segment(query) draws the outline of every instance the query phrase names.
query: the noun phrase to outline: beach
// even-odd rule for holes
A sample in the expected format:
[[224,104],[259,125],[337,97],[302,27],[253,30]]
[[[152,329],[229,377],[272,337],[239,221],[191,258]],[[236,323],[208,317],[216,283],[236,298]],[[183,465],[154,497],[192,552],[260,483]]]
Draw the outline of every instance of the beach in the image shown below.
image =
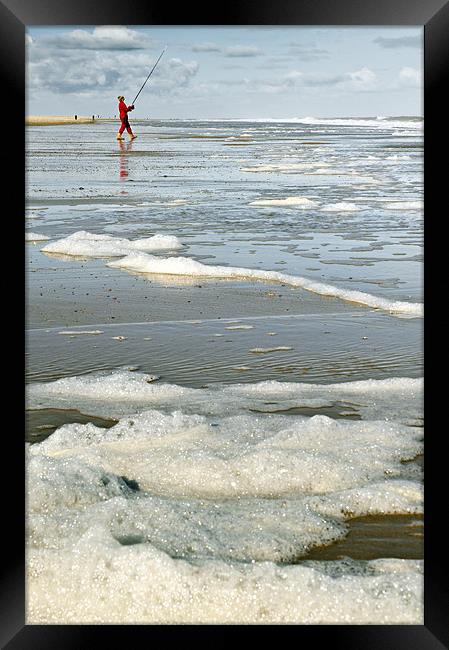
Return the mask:
[[422,624],[423,618],[423,318],[423,148],[422,120],[415,118],[299,118],[295,120],[131,120],[137,141],[115,141],[116,123],[78,117],[79,128],[46,120],[27,129],[26,266],[27,476],[27,623],[191,623]]
[[93,123],[92,117],[76,116],[75,120],[75,115],[71,116],[35,116],[31,115],[25,117],[25,126],[45,126],[56,125],[79,124]]

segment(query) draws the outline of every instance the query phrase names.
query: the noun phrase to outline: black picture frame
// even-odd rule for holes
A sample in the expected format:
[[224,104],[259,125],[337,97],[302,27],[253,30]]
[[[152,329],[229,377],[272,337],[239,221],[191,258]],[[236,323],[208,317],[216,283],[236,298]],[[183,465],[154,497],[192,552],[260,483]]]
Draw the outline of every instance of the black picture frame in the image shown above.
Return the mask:
[[[431,295],[440,295],[438,284],[445,276],[441,261],[445,259],[444,239],[441,235],[442,210],[447,211],[446,164],[437,160],[441,148],[447,157],[447,134],[448,106],[444,98],[449,74],[449,3],[444,0],[273,0],[243,0],[205,5],[190,2],[176,5],[135,0],[120,3],[108,0],[0,0],[0,67],[6,114],[3,136],[14,140],[3,145],[3,160],[8,193],[12,200],[8,213],[18,238],[17,251],[23,250],[23,221],[20,216],[25,213],[25,27],[41,25],[85,25],[108,24],[147,25],[321,25],[424,26],[425,248],[426,260],[425,283],[425,372],[430,378],[445,351],[445,323],[438,300],[432,302]],[[445,433],[437,418],[445,403],[444,379],[436,380],[425,392],[426,431],[430,443],[426,446],[425,565],[424,625],[350,626],[346,625],[248,626],[204,626],[25,625],[24,516],[24,471],[23,440],[18,431],[16,412],[24,412],[23,379],[19,362],[15,363],[13,375],[8,374],[8,381],[20,399],[4,435],[12,440],[3,456],[3,479],[4,501],[13,505],[2,540],[4,544],[0,593],[0,644],[10,650],[29,648],[94,648],[97,643],[105,642],[111,647],[137,647],[143,642],[145,646],[164,640],[187,642],[199,636],[220,646],[244,633],[262,632],[267,641],[279,639],[279,632],[292,631],[294,641],[300,644],[330,642],[332,647],[361,650],[438,650],[449,646],[448,588],[445,579],[447,540],[444,523],[445,505],[440,505],[439,494],[445,494],[443,480],[447,471],[447,461],[443,449]],[[20,278],[24,278],[24,259],[17,253],[14,262],[14,283],[10,274],[3,293],[9,309],[16,295],[20,304],[14,310],[17,331],[23,331],[24,307],[17,285]],[[24,348],[20,334],[13,351],[16,359]]]

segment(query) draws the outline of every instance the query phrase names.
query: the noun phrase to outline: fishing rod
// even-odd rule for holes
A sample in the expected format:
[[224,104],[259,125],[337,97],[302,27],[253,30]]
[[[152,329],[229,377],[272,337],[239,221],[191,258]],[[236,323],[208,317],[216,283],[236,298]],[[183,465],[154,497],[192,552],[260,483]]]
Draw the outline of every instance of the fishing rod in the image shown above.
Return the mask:
[[165,51],[166,51],[167,47],[165,47],[153,67],[142,86],[134,99],[132,103],[133,106],[140,93],[144,87],[160,60]]

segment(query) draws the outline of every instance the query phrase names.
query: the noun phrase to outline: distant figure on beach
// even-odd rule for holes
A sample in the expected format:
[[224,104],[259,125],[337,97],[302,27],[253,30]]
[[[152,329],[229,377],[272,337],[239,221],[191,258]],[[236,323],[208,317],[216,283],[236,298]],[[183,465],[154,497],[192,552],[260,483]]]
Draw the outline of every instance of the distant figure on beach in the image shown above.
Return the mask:
[[123,140],[122,135],[126,127],[127,131],[131,141],[137,137],[133,133],[128,120],[128,112],[134,109],[134,104],[127,107],[124,100],[124,96],[118,96],[119,104],[119,112],[120,116],[121,124],[120,128],[117,134],[117,140]]

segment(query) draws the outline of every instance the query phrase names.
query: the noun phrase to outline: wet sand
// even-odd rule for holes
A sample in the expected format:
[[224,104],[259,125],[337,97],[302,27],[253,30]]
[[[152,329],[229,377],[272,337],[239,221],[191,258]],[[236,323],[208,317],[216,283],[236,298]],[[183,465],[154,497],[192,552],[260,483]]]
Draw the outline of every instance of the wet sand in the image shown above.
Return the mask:
[[277,284],[236,281],[231,282],[201,278],[188,278],[164,276],[152,276],[126,273],[105,266],[106,260],[85,260],[39,253],[44,244],[27,244],[27,327],[87,325],[94,323],[129,323],[210,318],[223,318],[321,313],[354,312],[354,306],[334,298],[324,298],[308,292]]
[[393,515],[385,516],[373,515],[351,519],[348,523],[349,529],[347,537],[327,547],[319,547],[309,552],[306,558],[308,560],[321,560],[325,561],[338,560],[348,557],[355,560],[371,560],[386,557],[408,559],[422,559],[424,555],[424,520],[422,515]]
[[75,124],[84,123],[93,123],[94,121],[91,117],[87,117],[77,116],[76,120],[74,116],[27,116],[25,119],[26,126],[40,126],[63,125]]

